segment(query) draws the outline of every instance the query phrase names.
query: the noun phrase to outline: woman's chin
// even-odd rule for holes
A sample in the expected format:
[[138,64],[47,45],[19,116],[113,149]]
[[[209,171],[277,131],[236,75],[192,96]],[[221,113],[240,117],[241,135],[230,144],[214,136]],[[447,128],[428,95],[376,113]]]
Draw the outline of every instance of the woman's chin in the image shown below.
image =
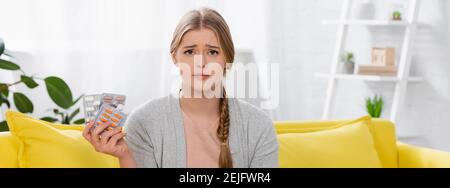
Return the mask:
[[193,93],[192,91],[190,98],[216,98],[221,95],[218,93],[212,89],[198,88],[194,88],[196,87],[192,88]]

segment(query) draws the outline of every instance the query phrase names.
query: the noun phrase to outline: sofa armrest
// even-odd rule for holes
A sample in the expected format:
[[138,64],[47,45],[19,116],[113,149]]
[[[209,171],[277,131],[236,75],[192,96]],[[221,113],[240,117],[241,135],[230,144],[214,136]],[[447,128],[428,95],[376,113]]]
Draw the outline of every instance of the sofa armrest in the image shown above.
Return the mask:
[[442,151],[426,148],[414,146],[402,143],[397,143],[398,153],[398,167],[401,168],[450,168],[450,153]]

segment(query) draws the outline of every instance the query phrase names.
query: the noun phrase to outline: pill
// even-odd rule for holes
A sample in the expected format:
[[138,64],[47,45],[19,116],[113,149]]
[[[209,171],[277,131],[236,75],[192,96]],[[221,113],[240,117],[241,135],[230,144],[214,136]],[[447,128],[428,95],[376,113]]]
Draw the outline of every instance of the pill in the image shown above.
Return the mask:
[[113,114],[112,109],[108,108],[104,111],[110,114],[112,114],[112,112]]
[[119,120],[115,118],[111,118],[112,121],[116,123],[120,122],[119,121]]
[[102,115],[107,118],[111,118],[110,117],[107,113],[103,113]]
[[119,119],[121,119],[123,117],[119,114],[115,113],[114,116]]
[[109,121],[105,118],[101,117],[100,119],[102,122],[106,122]]
[[114,123],[112,123],[111,126],[113,126],[113,127],[117,125]]

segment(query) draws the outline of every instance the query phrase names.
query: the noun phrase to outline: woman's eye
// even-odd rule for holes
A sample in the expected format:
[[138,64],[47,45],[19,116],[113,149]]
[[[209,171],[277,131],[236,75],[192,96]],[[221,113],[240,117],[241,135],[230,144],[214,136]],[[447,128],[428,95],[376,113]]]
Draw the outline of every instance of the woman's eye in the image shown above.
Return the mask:
[[192,55],[194,53],[193,50],[187,50],[183,53],[187,55]]
[[210,50],[208,53],[208,55],[210,55],[214,56],[219,54],[219,52],[215,50]]

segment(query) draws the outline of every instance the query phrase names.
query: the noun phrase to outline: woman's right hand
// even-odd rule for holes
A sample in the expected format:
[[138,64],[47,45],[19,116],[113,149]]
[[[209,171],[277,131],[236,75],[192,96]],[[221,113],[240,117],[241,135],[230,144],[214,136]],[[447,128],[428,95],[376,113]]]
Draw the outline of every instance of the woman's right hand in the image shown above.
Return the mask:
[[110,123],[104,123],[100,122],[93,130],[92,128],[94,125],[94,121],[88,122],[83,131],[83,135],[85,139],[89,141],[93,146],[97,152],[99,152],[115,156],[121,159],[132,159],[131,154],[125,141],[124,138],[126,134],[122,131],[122,127],[116,127],[110,130],[106,130],[110,125]]

